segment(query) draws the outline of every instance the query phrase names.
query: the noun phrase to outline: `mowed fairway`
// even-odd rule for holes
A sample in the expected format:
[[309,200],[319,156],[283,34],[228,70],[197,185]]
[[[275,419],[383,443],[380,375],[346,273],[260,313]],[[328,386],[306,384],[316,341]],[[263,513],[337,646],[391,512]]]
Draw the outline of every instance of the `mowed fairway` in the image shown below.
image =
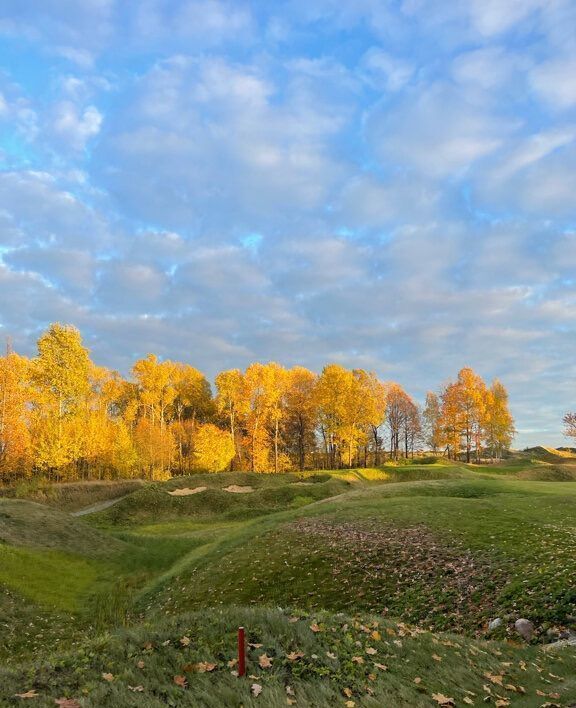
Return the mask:
[[[576,486],[570,461],[517,459],[498,467],[440,463],[293,475],[212,474],[189,477],[136,488],[106,510],[80,517],[28,501],[0,500],[0,652],[5,666],[0,671],[0,705],[55,705],[55,699],[72,698],[87,706],[357,705],[378,706],[484,705],[569,706],[576,702],[576,648],[542,649],[576,621]],[[250,639],[249,680],[234,677],[235,629],[245,624]],[[536,625],[531,647],[519,638],[512,625],[522,616]],[[489,635],[487,622],[500,616],[502,625]],[[14,697],[32,690],[33,699]]]

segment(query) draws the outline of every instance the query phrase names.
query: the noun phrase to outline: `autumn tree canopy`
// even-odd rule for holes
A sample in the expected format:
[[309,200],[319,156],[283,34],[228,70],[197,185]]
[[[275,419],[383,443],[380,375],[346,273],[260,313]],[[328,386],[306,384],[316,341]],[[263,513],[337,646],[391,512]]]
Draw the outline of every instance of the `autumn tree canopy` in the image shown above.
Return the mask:
[[414,399],[396,382],[382,381],[372,372],[327,363],[319,375],[299,365],[289,369],[276,362],[250,364],[245,370],[233,369],[219,373],[215,379],[215,396],[205,376],[190,364],[160,359],[152,353],[134,362],[129,378],[94,364],[77,328],[53,323],[38,341],[38,354],[30,360],[10,351],[0,358],[0,482],[35,475],[56,480],[140,477],[160,479],[196,471],[248,470],[263,472],[376,465],[427,450],[466,459],[501,456],[511,443],[515,431],[505,387],[497,380],[490,387],[470,368],[461,369],[455,381],[447,383],[439,393],[429,392],[422,412]]

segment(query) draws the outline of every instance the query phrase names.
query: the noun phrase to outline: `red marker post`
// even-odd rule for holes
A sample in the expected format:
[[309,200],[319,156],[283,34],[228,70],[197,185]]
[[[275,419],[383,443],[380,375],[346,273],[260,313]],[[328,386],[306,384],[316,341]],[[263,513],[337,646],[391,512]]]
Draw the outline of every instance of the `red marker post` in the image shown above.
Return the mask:
[[245,632],[244,627],[239,627],[238,632],[238,676],[240,677],[245,676],[246,671],[245,638]]

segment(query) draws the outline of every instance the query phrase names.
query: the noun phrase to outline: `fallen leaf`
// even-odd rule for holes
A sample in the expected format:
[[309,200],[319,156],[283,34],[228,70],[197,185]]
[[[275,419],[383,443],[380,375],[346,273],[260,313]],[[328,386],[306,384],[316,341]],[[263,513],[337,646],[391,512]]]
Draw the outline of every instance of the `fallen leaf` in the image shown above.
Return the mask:
[[171,642],[171,640],[169,639],[167,640],[163,642],[162,641],[162,646],[168,646]]
[[468,704],[469,705],[474,705],[474,701],[470,698],[467,696],[463,698],[464,703]]
[[495,704],[496,708],[505,708],[505,707],[510,705],[510,701],[507,699],[504,698],[496,700]]
[[303,652],[292,652],[288,654],[287,653],[286,658],[290,661],[296,661],[304,656]]
[[377,651],[376,649],[371,647],[367,647],[365,651],[366,651],[366,654],[370,655],[374,655],[378,652]]
[[334,660],[338,657],[333,653],[327,651],[326,654],[327,657]]
[[18,697],[24,699],[32,699],[38,697],[38,692],[37,694],[36,690],[32,689],[24,693],[16,694],[15,693],[15,697]]
[[81,708],[80,703],[74,699],[70,699],[63,697],[65,698],[55,699],[54,703],[59,706],[61,708]]
[[293,623],[295,623],[299,621],[301,619],[298,617],[293,616],[288,619],[288,622]]
[[177,675],[173,677],[173,683],[181,687],[186,687],[187,683],[187,680],[185,676],[179,675]]
[[268,657],[266,653],[264,654],[259,656],[258,662],[261,668],[270,668],[272,665],[272,658]]
[[376,662],[375,661],[373,665],[377,668],[383,671],[387,671],[388,669],[387,665],[386,665]]
[[286,693],[289,695],[294,696],[295,694],[293,689],[291,686],[287,685],[286,688]]
[[139,669],[143,669],[145,666],[145,662],[141,660],[137,662],[137,666]]
[[251,690],[252,694],[256,697],[262,692],[262,686],[259,684],[255,683],[251,685]]
[[432,699],[436,701],[440,706],[447,707],[455,706],[454,699],[446,696],[440,693],[435,693],[437,694],[432,694]]
[[111,673],[102,673],[102,677],[105,681],[110,682],[112,682],[114,679],[114,675]]
[[503,678],[505,678],[501,675],[494,675],[487,672],[483,675],[487,678],[494,684],[498,685],[503,686]]
[[199,662],[193,665],[195,671],[199,673],[211,672],[215,670],[218,664],[206,662]]
[[415,684],[420,684],[422,680],[421,677],[417,677],[413,679]]
[[184,647],[186,647],[190,645],[191,641],[189,637],[185,636],[179,640],[179,643]]
[[317,623],[314,623],[310,625],[310,629],[314,632],[316,633],[322,631]]
[[363,657],[359,656],[353,656],[351,661],[360,665],[365,663],[365,661]]
[[381,633],[375,630],[371,634],[371,638],[377,641],[381,640]]
[[[440,662],[442,661],[442,657],[438,656],[437,654],[433,654],[432,657],[435,661]],[[441,695],[443,694],[439,694],[437,695]]]
[[261,648],[263,645],[260,643],[248,643],[248,647],[255,649]]
[[349,688],[347,687],[343,689],[343,692],[346,697],[351,698],[353,694],[352,690]]
[[128,689],[133,692],[142,692],[144,691],[144,687],[141,685],[136,686],[132,686],[128,685]]
[[355,703],[354,701],[350,700],[348,701],[346,701],[345,704],[346,708],[354,708],[356,704]]

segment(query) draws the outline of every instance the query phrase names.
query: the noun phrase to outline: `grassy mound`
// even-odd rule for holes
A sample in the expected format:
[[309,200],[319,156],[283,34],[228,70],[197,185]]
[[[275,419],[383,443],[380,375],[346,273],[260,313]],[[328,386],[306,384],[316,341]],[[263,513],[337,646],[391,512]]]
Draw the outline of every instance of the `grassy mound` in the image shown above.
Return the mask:
[[[324,474],[301,477],[292,474],[270,475],[243,473],[205,474],[176,478],[164,483],[149,485],[131,494],[110,508],[91,516],[91,521],[98,524],[127,526],[185,517],[192,517],[203,520],[218,518],[230,520],[251,518],[290,508],[298,508],[313,502],[342,493],[349,488],[349,482]],[[177,489],[207,487],[202,493],[186,496],[172,496],[169,492]],[[253,488],[253,492],[246,494],[234,494],[224,490],[231,485]]]
[[537,481],[557,481],[561,482],[576,481],[576,465],[568,464],[559,465],[557,464],[539,465],[522,471],[518,473],[517,477],[521,479]]
[[[539,706],[568,704],[576,695],[576,651],[566,650],[562,654],[492,642],[485,643],[445,634],[434,635],[404,624],[385,621],[375,615],[352,616],[264,609],[229,608],[219,611],[195,613],[87,641],[69,654],[56,654],[41,662],[11,669],[0,669],[0,699],[6,706],[18,703],[17,693],[33,692],[35,706],[53,706],[57,698],[77,699],[84,707],[166,706],[287,706],[417,706],[480,704]],[[247,678],[235,677],[236,627],[245,625],[249,643]]]
[[576,591],[568,579],[576,576],[573,529],[576,518],[576,490],[570,485],[482,479],[464,483],[460,480],[382,485],[358,491],[336,500],[235,529],[218,543],[207,546],[169,579],[159,593],[145,599],[149,612],[177,613],[206,605],[223,606],[234,603],[294,605],[314,609],[378,611],[428,627],[478,632],[492,616],[502,616],[511,620],[526,615],[538,625],[541,634],[554,625],[569,626],[576,611]]
[[123,496],[139,488],[146,483],[141,480],[123,480],[121,481],[99,481],[53,484],[23,483],[17,486],[0,489],[0,499],[23,499],[43,504],[58,509],[71,512],[76,511],[96,503]]
[[17,500],[0,500],[0,550],[5,546],[51,549],[73,554],[75,553],[87,557],[108,557],[115,552],[121,551],[123,544],[65,513],[32,502]]
[[527,456],[531,459],[551,463],[574,463],[576,460],[576,456],[571,451],[551,448],[540,446],[533,447],[523,451],[525,456]]

